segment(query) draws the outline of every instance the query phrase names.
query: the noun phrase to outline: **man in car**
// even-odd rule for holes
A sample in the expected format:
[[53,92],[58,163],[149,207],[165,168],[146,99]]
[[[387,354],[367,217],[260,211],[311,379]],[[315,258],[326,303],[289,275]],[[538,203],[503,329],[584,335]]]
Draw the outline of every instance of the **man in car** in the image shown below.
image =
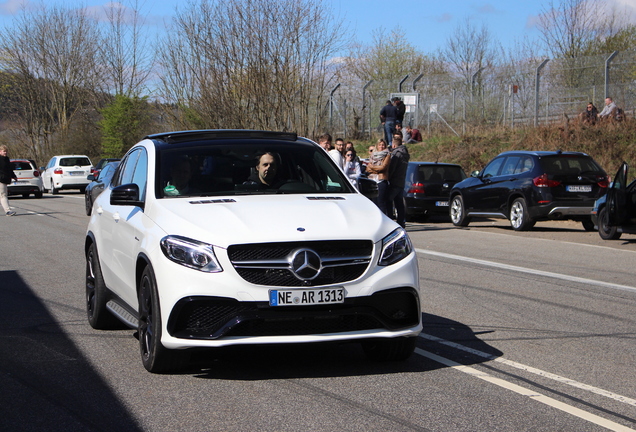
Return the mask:
[[267,152],[258,157],[258,163],[256,167],[256,172],[252,174],[244,184],[252,185],[256,185],[260,188],[266,189],[275,188],[278,182],[277,177],[278,164],[275,156],[272,152]]
[[192,175],[191,162],[185,157],[178,160],[172,165],[170,173],[171,175],[171,180],[164,189],[165,196],[177,196],[189,194],[193,192],[190,188],[190,182]]

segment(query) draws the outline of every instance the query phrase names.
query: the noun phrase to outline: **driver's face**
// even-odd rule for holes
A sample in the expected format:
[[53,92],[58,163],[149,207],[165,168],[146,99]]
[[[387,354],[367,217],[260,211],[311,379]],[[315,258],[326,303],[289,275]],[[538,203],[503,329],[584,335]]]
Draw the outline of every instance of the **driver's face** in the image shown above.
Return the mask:
[[261,182],[267,183],[275,177],[277,168],[275,158],[268,154],[264,154],[260,159],[257,169]]

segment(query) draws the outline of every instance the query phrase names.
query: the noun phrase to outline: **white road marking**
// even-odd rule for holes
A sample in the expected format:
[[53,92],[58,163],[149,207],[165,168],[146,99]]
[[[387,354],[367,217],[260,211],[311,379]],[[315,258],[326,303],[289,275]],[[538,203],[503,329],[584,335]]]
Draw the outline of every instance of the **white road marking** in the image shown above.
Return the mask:
[[490,354],[443,339],[437,337],[429,334],[421,333],[419,337],[432,341],[457,349],[494,361],[546,378],[577,388],[584,390],[636,407],[636,399],[634,399],[624,396],[599,388],[589,385],[564,377],[510,360],[500,357],[494,356]]
[[605,287],[619,290],[636,292],[636,287],[583,278],[562,274],[544,271],[528,268],[500,263],[461,256],[416,248],[417,253],[441,257],[444,258],[458,260],[471,263],[513,271],[554,278],[574,282]]
[[635,430],[580,409],[534,391],[493,376],[487,373],[483,372],[471,367],[462,365],[453,361],[421,349],[416,347],[415,352],[420,355],[459,371],[517,393],[572,415],[610,430],[620,432],[636,432]]

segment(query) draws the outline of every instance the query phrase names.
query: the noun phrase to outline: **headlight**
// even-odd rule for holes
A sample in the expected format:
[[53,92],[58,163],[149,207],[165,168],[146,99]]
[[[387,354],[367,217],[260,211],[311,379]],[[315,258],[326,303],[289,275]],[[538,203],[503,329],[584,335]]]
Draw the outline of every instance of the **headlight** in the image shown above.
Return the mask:
[[395,263],[403,259],[411,253],[413,249],[409,238],[405,230],[401,228],[398,228],[386,237],[383,240],[382,252],[379,260],[378,265],[383,266],[387,266]]
[[165,256],[172,261],[187,267],[205,272],[221,272],[223,270],[217,260],[211,245],[186,238],[177,236],[167,236],[160,241],[161,248]]

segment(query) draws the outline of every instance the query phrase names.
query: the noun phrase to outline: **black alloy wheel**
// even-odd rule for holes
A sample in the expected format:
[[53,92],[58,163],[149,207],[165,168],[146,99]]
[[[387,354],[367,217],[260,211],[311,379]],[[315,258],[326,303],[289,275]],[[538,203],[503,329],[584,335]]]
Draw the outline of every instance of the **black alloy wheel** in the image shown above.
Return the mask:
[[86,255],[86,305],[88,321],[92,328],[97,329],[106,330],[118,328],[120,325],[119,321],[111,314],[106,307],[107,299],[107,289],[105,285],[98,257],[96,244],[92,243],[89,248]]
[[603,207],[598,214],[598,231],[601,238],[605,240],[616,240],[620,238],[622,233],[618,231],[617,226],[609,226],[609,215],[607,207]]

